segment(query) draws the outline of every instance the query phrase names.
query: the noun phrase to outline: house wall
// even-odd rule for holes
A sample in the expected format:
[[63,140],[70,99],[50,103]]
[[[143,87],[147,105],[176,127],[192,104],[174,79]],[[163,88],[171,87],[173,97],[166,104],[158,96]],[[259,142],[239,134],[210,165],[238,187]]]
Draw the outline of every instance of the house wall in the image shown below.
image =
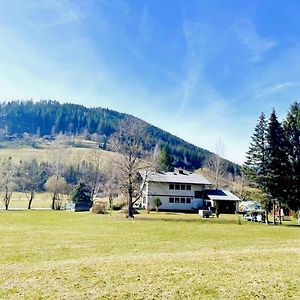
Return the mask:
[[[145,187],[143,194],[142,207],[150,210],[155,208],[153,204],[153,198],[159,197],[162,203],[159,209],[166,210],[173,210],[171,211],[180,210],[191,210],[194,202],[195,202],[195,191],[203,192],[205,185],[190,184],[192,190],[170,190],[169,187],[170,183],[148,182]],[[186,203],[181,203],[181,198],[185,198],[185,202],[186,202],[187,198],[191,199],[191,203]],[[170,197],[174,198],[174,203],[169,203],[169,199]],[[175,198],[179,198],[179,203],[175,203]],[[198,200],[201,197],[197,197]]]

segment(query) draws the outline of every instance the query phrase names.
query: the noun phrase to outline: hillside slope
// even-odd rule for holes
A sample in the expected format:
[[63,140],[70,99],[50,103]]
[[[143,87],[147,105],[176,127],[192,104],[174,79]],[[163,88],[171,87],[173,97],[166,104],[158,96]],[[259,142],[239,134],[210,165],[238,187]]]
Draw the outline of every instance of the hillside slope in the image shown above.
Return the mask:
[[[79,105],[66,103],[62,104],[56,101],[42,101],[38,102],[26,101],[13,101],[8,102],[0,103],[0,136],[4,137],[13,136],[22,136],[26,133],[31,135],[42,136],[53,136],[61,132],[68,135],[83,135],[85,138],[97,140],[103,149],[107,150],[107,142],[112,134],[118,130],[118,126],[121,120],[125,118],[137,119],[133,116],[111,110],[100,108],[89,108]],[[192,170],[196,169],[203,166],[205,160],[210,153],[209,151],[196,146],[185,141],[161,129],[143,121],[147,128],[149,136],[147,143],[148,150],[154,149],[155,145],[159,144],[161,148],[166,148],[171,156],[171,162],[174,167],[181,167]],[[239,166],[230,162],[228,164],[228,172],[235,174],[240,172]]]

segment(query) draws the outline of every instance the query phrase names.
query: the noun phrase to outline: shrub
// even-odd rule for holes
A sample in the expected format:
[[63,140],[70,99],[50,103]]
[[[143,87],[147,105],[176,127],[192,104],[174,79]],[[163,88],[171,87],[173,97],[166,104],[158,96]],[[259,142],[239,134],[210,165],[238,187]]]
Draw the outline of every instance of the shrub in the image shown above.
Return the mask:
[[[122,213],[127,214],[128,214],[128,207],[127,206],[123,206],[121,210]],[[132,210],[133,215],[134,214],[139,214],[138,209],[137,211],[134,207]]]
[[118,202],[113,204],[112,209],[115,210],[122,210],[124,206],[125,208],[127,204],[127,202],[125,201],[120,201]]
[[63,201],[60,200],[56,200],[54,204],[54,210],[63,210]]
[[159,207],[163,204],[162,203],[159,197],[157,197],[153,199],[153,203],[156,209],[157,214],[158,212]]
[[95,202],[94,201],[91,211],[92,213],[101,214],[106,214],[107,212],[107,203],[99,201]]

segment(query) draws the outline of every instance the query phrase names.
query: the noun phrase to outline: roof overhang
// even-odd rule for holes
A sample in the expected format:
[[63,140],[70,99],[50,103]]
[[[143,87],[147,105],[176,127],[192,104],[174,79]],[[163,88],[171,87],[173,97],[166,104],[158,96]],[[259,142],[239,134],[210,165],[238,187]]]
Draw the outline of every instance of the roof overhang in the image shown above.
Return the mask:
[[188,173],[180,174],[172,172],[151,173],[147,174],[144,172],[140,172],[140,173],[144,180],[149,181],[147,182],[167,183],[192,184],[207,185],[211,185],[211,184],[203,175],[195,173]]
[[238,197],[229,191],[225,190],[221,190],[217,189],[218,190],[205,190],[205,193],[208,199],[216,201],[242,201]]

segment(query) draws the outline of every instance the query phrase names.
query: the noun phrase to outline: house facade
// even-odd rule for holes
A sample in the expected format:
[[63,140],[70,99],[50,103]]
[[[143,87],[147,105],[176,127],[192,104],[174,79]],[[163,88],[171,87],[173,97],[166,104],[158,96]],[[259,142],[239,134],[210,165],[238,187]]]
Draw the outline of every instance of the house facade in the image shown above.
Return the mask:
[[156,197],[160,198],[162,205],[160,206],[160,210],[178,211],[190,211],[194,208],[204,205],[204,191],[206,187],[212,185],[205,177],[200,174],[196,174],[184,171],[185,170],[177,170],[173,172],[158,173],[151,174],[145,179],[145,175],[141,174],[145,180],[143,192],[142,194],[141,207],[147,210],[151,210],[154,209],[153,201]]
[[154,173],[146,175],[145,173],[140,173],[144,180],[143,189],[141,200],[141,207],[147,210],[151,210],[155,208],[153,201],[157,197],[161,200],[162,204],[159,208],[160,210],[169,211],[189,211],[201,209],[209,209],[213,208],[217,205],[222,208],[222,213],[233,213],[238,210],[238,204],[240,199],[228,191],[216,190],[211,189],[211,184],[203,175],[189,172],[180,169],[173,172]]

